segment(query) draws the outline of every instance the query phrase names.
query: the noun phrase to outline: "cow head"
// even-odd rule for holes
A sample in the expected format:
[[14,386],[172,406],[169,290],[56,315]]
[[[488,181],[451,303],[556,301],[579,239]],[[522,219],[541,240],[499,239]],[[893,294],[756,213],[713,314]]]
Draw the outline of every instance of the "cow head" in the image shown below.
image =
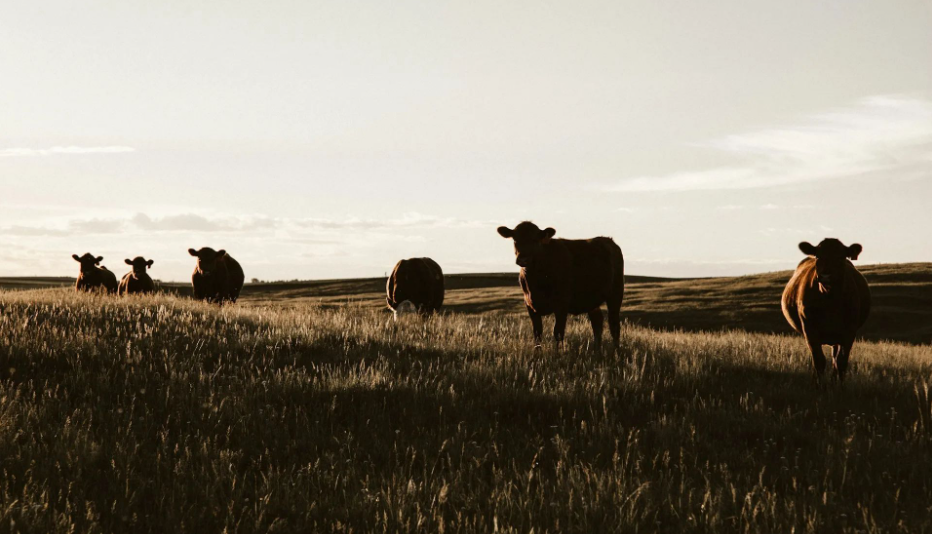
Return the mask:
[[146,273],[147,268],[150,268],[154,262],[154,260],[147,260],[140,256],[133,259],[134,260],[125,259],[125,264],[132,266],[133,275],[138,276]]
[[528,268],[534,265],[542,253],[545,245],[549,244],[556,231],[552,228],[541,229],[532,222],[524,221],[512,229],[502,226],[497,229],[498,233],[503,237],[513,239],[517,265],[523,268]]
[[198,250],[192,249],[194,248],[188,250],[189,254],[197,258],[197,270],[201,273],[207,275],[211,274],[217,267],[218,260],[222,259],[226,254],[225,250],[214,251],[212,248],[205,247]]
[[80,272],[83,273],[93,272],[104,258],[100,256],[96,257],[86,252],[83,256],[78,256],[77,254],[73,254],[72,256],[74,260],[80,263]]
[[837,239],[831,238],[825,238],[818,246],[814,246],[807,242],[800,243],[799,248],[803,253],[815,258],[816,277],[821,291],[825,293],[843,289],[845,266],[848,260],[856,260],[862,251],[862,247],[859,243],[847,246]]

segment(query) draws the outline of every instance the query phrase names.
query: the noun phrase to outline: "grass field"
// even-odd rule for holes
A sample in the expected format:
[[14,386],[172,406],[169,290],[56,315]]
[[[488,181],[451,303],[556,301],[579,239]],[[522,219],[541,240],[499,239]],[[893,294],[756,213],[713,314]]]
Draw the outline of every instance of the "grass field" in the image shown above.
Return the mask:
[[[626,275],[626,292],[622,312],[623,318],[631,323],[667,330],[703,331],[740,330],[763,333],[792,333],[780,310],[780,297],[792,271],[784,271],[741,277],[678,279]],[[878,341],[891,340],[913,343],[932,343],[932,263],[858,266],[871,285],[874,312],[859,334],[865,339]],[[385,309],[385,278],[246,284],[240,304],[247,306],[301,307],[311,305],[332,309],[353,305],[368,309]],[[446,312],[476,314],[481,313],[526,315],[516,273],[446,275]],[[66,278],[0,278],[0,289],[30,289],[73,286],[75,280]],[[190,284],[163,284],[163,290],[181,296],[190,296]]]
[[619,353],[590,351],[587,321],[571,320],[565,349],[532,350],[530,324],[517,301],[513,275],[448,282],[451,314],[396,323],[380,307],[377,280],[247,286],[242,305],[217,309],[173,294],[127,299],[76,294],[64,288],[0,291],[0,531],[23,532],[874,532],[932,532],[932,347],[928,344],[931,275],[927,265],[865,267],[878,303],[869,336],[905,342],[858,342],[847,386],[820,391],[811,385],[805,346],[799,336],[759,333],[779,330],[779,291],[788,273],[741,278],[684,281],[634,280],[622,315],[627,318]]

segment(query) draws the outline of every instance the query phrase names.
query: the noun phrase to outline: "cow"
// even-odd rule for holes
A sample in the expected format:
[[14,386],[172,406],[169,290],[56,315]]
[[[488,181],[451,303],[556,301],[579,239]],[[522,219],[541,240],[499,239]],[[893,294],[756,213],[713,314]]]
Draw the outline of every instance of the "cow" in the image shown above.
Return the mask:
[[614,347],[618,347],[620,335],[620,311],[624,293],[624,262],[621,248],[610,237],[597,237],[590,239],[568,239],[554,238],[556,231],[552,228],[541,229],[532,222],[526,221],[511,229],[503,225],[496,230],[502,237],[513,239],[516,263],[520,268],[519,282],[533,327],[535,346],[540,349],[543,330],[542,317],[553,314],[555,318],[553,333],[555,345],[562,346],[568,314],[588,314],[594,337],[594,346],[600,347],[604,319],[600,308],[603,303],[607,304],[609,325]]
[[71,255],[75,261],[80,263],[80,272],[75,287],[78,292],[84,291],[86,292],[103,290],[111,294],[117,292],[118,284],[115,274],[103,266],[97,267],[103,259],[102,255],[96,257],[89,253],[85,253],[82,257],[75,254]]
[[799,249],[809,257],[801,261],[788,283],[782,297],[782,309],[785,317],[791,326],[803,335],[811,353],[816,382],[821,385],[826,362],[822,346],[831,345],[834,371],[833,378],[843,383],[852,347],[858,330],[866,321],[870,313],[871,297],[867,281],[849,260],[856,260],[862,251],[860,243],[847,246],[837,239],[827,237],[816,247],[807,242],[799,243]]
[[123,277],[119,285],[118,292],[121,296],[129,294],[142,294],[153,293],[155,288],[153,280],[147,273],[147,269],[153,265],[154,260],[147,260],[139,255],[132,260],[125,258],[125,263],[131,266],[132,270]]
[[238,262],[226,253],[223,249],[216,251],[210,248],[205,247],[198,250],[188,249],[189,254],[197,258],[196,267],[192,276],[192,282],[193,292],[196,299],[213,303],[236,302],[244,284],[245,276],[242,268]]
[[443,304],[444,296],[444,284],[443,273],[439,265],[429,257],[402,259],[395,266],[386,283],[386,299],[388,307],[393,311],[395,319],[404,314],[415,311],[423,315],[429,315],[439,310]]

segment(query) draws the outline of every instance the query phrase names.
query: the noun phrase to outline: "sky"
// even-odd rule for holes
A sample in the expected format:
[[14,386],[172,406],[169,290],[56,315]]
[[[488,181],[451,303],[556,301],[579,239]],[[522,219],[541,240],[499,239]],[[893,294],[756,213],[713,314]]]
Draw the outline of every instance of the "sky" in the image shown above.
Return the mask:
[[78,269],[70,254],[92,252],[119,274],[128,269],[122,259],[141,255],[155,260],[150,274],[163,280],[188,280],[195,264],[187,248],[222,248],[243,264],[247,279],[278,280],[383,276],[401,258],[430,255],[448,272],[517,272],[511,244],[494,230],[529,219],[567,239],[611,235],[624,251],[627,273],[660,276],[736,275],[790,269],[802,258],[796,244],[831,237],[864,245],[859,264],[932,261],[932,4],[925,0],[763,1],[754,0],[513,2],[471,1],[264,1],[162,0],[158,2],[40,0],[0,3],[0,276],[76,276]]

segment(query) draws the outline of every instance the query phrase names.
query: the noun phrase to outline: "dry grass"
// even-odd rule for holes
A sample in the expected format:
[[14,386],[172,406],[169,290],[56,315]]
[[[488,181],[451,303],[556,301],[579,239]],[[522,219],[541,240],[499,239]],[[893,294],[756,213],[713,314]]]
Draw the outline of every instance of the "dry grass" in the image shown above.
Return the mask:
[[803,343],[798,337],[730,332],[702,333],[662,332],[626,325],[619,354],[590,352],[587,322],[573,320],[564,352],[531,350],[528,320],[512,314],[452,314],[395,325],[383,312],[357,307],[331,309],[305,304],[218,308],[167,295],[119,300],[55,289],[0,293],[0,532],[374,532],[932,532],[932,402],[932,347],[869,342],[856,345],[847,388],[818,392],[811,387]]
[[[748,276],[692,279],[674,279],[627,275],[623,316],[631,323],[667,330],[707,331],[740,330],[763,333],[792,333],[780,310],[780,296],[792,272],[783,271]],[[873,311],[866,326],[858,333],[866,339],[877,341],[892,340],[920,344],[932,343],[932,264],[928,263],[858,265],[870,284],[873,298]],[[385,278],[307,281],[248,284],[243,291],[240,303],[246,306],[304,307],[311,305],[334,309],[349,305],[372,309],[385,308]],[[444,311],[474,314],[503,313],[527,316],[517,281],[517,273],[495,273],[491,274],[449,274],[445,276],[446,292]],[[0,278],[0,289],[36,289],[75,284],[73,279],[53,278]],[[190,296],[190,283],[163,284],[162,290],[181,296]]]

